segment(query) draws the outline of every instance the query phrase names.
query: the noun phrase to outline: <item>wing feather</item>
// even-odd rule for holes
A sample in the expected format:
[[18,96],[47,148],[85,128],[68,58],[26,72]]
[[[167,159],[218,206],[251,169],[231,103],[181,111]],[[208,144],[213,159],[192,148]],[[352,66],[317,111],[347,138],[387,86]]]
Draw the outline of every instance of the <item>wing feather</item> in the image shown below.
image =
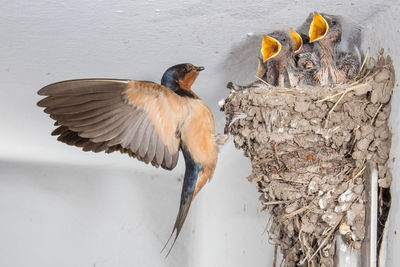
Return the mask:
[[161,165],[163,164],[164,154],[164,147],[162,142],[159,138],[157,141],[157,146],[156,150],[155,161],[157,165]]
[[138,150],[144,138],[144,134],[151,120],[144,118],[140,126],[139,127],[135,137],[132,143],[131,144],[131,150],[137,154],[139,154],[139,152]]
[[78,79],[76,80],[71,80],[54,83],[44,87],[38,91],[38,95],[53,96],[70,96],[90,94],[94,94],[108,92],[113,92],[117,91],[121,92],[126,86],[129,80],[114,79]]
[[107,132],[106,131],[97,137],[96,138],[92,138],[90,139],[94,142],[106,142],[116,137],[120,134],[127,129],[128,125],[126,123],[126,119],[130,116],[128,115],[122,119],[114,124],[113,127],[106,128]]
[[[150,136],[149,145],[147,151],[146,157],[146,161],[149,162],[153,161],[153,160],[155,156],[156,152],[157,138],[156,133],[154,130],[149,134]],[[175,153],[178,154],[179,156],[179,153]]]
[[119,104],[121,101],[118,97],[116,98],[114,97],[109,99],[103,100],[99,100],[91,101],[86,103],[68,106],[58,107],[46,107],[44,111],[49,114],[56,114],[54,115],[63,114],[72,114],[81,113],[93,110],[94,109],[115,104]]
[[72,121],[76,120],[80,120],[95,117],[99,115],[109,112],[110,112],[121,107],[120,103],[114,105],[106,106],[96,109],[86,112],[77,113],[73,114],[50,114],[51,118],[60,122],[67,120]]
[[81,120],[68,120],[60,121],[61,124],[71,127],[82,127],[82,130],[86,129],[83,127],[87,126],[90,127],[87,129],[90,129],[91,125],[93,125],[101,122],[117,115],[121,115],[123,113],[129,112],[129,110],[125,108],[121,107],[113,110],[112,111],[103,113],[96,116],[95,117],[85,118]]
[[149,144],[152,131],[154,131],[154,130],[149,122],[144,132],[142,141],[140,144],[138,152],[139,156],[145,160],[143,161],[148,161],[146,157],[147,154],[149,150]]
[[[121,116],[115,116],[107,120],[106,120],[102,123],[96,124],[96,126],[91,129],[80,131],[76,131],[78,132],[80,136],[92,139],[99,137],[113,130],[120,125],[124,123],[124,122],[129,116],[129,114],[125,114]],[[71,130],[75,131],[73,127],[72,126]]]
[[38,105],[56,121],[55,125],[59,126],[51,133],[60,141],[73,146],[82,147],[83,151],[104,152],[108,153],[120,151],[147,163],[151,162],[154,166],[161,166],[166,169],[171,169],[175,167],[179,156],[180,138],[176,135],[185,118],[188,109],[185,99],[163,86],[150,82],[112,79],[84,79],[59,82],[44,87],[37,93],[46,97],[39,101]]
[[88,94],[72,96],[50,96],[46,98],[43,99],[37,103],[38,106],[43,107],[67,107],[73,105],[83,104],[88,102],[102,100],[106,100],[111,98],[114,97],[120,93],[116,91],[114,92],[96,93],[92,94]]

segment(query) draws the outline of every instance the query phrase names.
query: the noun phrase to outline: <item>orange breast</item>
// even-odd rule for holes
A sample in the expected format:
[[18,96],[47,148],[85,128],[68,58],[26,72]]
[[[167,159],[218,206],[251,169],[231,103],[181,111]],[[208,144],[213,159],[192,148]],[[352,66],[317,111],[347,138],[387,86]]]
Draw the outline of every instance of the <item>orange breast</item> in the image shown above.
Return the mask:
[[188,90],[190,90],[192,85],[196,79],[200,72],[193,70],[192,71],[186,74],[184,78],[184,79],[179,82],[179,86],[183,89]]
[[218,148],[214,140],[215,129],[213,116],[208,107],[199,99],[190,99],[190,110],[182,128],[181,133],[182,140],[186,145],[195,162],[200,165],[203,169],[199,174],[195,190],[196,195],[204,185],[211,177],[215,168],[217,160]]

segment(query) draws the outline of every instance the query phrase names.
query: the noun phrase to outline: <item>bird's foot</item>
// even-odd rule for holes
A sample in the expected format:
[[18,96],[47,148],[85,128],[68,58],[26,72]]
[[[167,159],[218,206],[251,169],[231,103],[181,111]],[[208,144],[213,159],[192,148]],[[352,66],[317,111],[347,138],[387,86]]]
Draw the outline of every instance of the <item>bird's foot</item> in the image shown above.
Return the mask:
[[229,137],[230,136],[226,134],[216,133],[215,135],[214,133],[214,137],[213,135],[215,141],[218,146],[223,146],[225,144]]

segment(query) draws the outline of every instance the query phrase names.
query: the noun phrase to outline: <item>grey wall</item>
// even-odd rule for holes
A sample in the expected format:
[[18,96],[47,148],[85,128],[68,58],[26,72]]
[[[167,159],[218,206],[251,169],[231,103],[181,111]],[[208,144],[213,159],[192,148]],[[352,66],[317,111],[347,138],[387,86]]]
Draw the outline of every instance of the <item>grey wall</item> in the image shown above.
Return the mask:
[[[218,130],[223,130],[224,116],[218,110],[217,101],[227,95],[226,84],[229,80],[245,83],[253,79],[259,42],[257,36],[275,29],[286,29],[300,25],[310,12],[316,11],[343,15],[348,29],[360,28],[363,33],[363,49],[371,48],[370,55],[383,46],[392,55],[397,71],[400,63],[399,22],[400,1],[305,1],[210,1],[206,0],[170,1],[89,1],[15,0],[0,2],[0,82],[1,145],[0,152],[0,266],[244,266],[269,265],[272,259],[272,248],[268,243],[268,236],[262,235],[267,219],[267,214],[259,212],[258,195],[254,186],[244,178],[250,173],[249,163],[240,151],[236,151],[231,142],[222,149],[214,178],[196,198],[184,228],[170,257],[166,259],[159,252],[169,235],[177,212],[183,169],[182,163],[172,172],[155,169],[119,154],[111,155],[84,153],[78,149],[57,142],[49,134],[52,129],[52,122],[35,104],[39,98],[35,91],[49,83],[73,78],[98,77],[128,78],[158,81],[166,68],[179,62],[190,62],[207,67],[197,80],[194,89],[214,111]],[[400,244],[399,237],[393,233],[398,230],[399,214],[391,212],[387,266],[395,266],[399,256],[394,253]],[[396,90],[393,97],[392,127],[394,131],[392,153],[396,158],[399,148],[399,95]],[[393,162],[394,179],[393,194],[393,212],[399,208],[398,161]]]

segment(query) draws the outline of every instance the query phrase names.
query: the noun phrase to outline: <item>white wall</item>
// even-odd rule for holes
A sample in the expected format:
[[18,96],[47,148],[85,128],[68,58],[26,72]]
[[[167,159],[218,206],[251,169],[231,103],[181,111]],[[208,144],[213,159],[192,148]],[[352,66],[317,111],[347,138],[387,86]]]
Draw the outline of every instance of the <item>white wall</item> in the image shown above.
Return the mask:
[[[207,67],[195,83],[195,90],[214,111],[218,130],[222,130],[225,119],[215,103],[229,92],[224,88],[228,80],[243,82],[251,80],[255,69],[258,42],[254,36],[276,29],[286,29],[300,24],[313,10],[343,15],[349,23],[362,28],[364,48],[390,48],[397,71],[400,63],[399,38],[399,1],[315,1],[227,1],[196,0],[180,1],[91,1],[16,0],[0,2],[0,82],[1,145],[0,155],[0,266],[225,266],[254,266],[269,265],[272,260],[272,248],[268,244],[268,236],[262,235],[268,216],[259,212],[258,195],[254,186],[244,178],[251,172],[248,160],[230,143],[222,149],[214,177],[194,202],[183,230],[170,257],[166,259],[159,252],[170,233],[178,208],[183,168],[182,163],[172,172],[155,169],[119,154],[111,155],[87,153],[60,143],[50,136],[52,121],[34,104],[38,101],[37,90],[48,83],[72,78],[99,77],[129,78],[158,81],[167,67],[180,62],[190,62]],[[399,215],[392,211],[389,231],[388,266],[394,266],[398,256],[392,248],[399,247],[399,238],[394,234],[398,227]],[[396,158],[399,145],[398,132],[399,95],[397,90],[393,97],[392,123],[394,132],[392,154]],[[393,211],[398,210],[398,162],[394,161]]]
[[[400,259],[399,251],[400,241],[398,234],[400,229],[400,216],[399,212],[400,206],[399,200],[400,192],[400,168],[399,164],[400,154],[400,141],[399,137],[400,129],[400,98],[398,82],[396,82],[392,99],[391,125],[393,134],[391,151],[393,183],[391,188],[392,198],[392,203],[387,231],[386,258],[386,266],[398,266]],[[365,50],[369,47],[374,54],[382,46],[392,57],[396,71],[398,81],[399,80],[400,70],[400,50],[399,43],[400,21],[398,15],[400,11],[400,5],[397,3],[388,9],[378,12],[365,20],[366,27],[364,29]]]

